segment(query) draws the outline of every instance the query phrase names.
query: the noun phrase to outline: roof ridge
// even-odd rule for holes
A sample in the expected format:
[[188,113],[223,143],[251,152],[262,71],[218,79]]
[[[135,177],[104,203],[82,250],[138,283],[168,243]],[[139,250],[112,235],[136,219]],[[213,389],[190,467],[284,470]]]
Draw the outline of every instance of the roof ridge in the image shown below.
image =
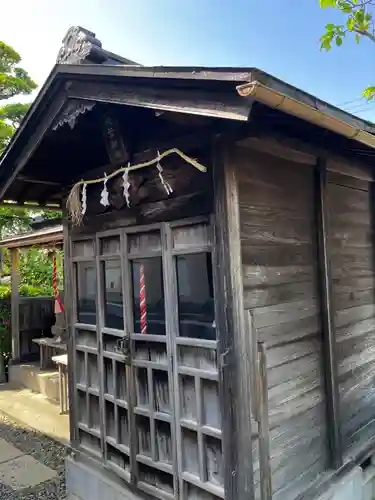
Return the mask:
[[96,34],[80,26],[71,26],[62,40],[62,45],[58,53],[56,64],[83,64],[87,63],[92,64],[129,65],[138,65],[135,62],[116,54],[102,48],[102,42],[96,38]]

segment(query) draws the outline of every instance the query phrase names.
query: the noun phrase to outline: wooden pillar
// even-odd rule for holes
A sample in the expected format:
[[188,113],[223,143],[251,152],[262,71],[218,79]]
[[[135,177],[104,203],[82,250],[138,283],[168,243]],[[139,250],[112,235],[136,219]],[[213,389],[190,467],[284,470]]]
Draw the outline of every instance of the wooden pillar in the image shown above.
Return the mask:
[[217,142],[214,153],[214,197],[215,237],[215,295],[216,319],[219,347],[221,400],[223,435],[225,495],[226,500],[254,500],[254,494],[252,447],[253,439],[251,425],[251,351],[249,338],[245,325],[243,294],[242,259],[241,254],[238,188],[235,165],[230,163],[227,145]]
[[67,347],[68,363],[67,370],[68,388],[70,439],[71,445],[78,447],[78,440],[76,420],[76,413],[77,409],[75,404],[76,398],[75,390],[74,365],[74,353],[75,351],[73,326],[74,322],[72,306],[74,300],[73,281],[73,276],[71,260],[71,249],[68,218],[67,214],[63,212],[63,238],[64,286],[64,303],[67,334]]
[[337,469],[342,465],[343,461],[341,442],[339,418],[339,396],[337,376],[336,341],[336,335],[333,317],[334,313],[332,302],[332,280],[330,264],[329,233],[329,224],[327,202],[327,194],[326,165],[324,160],[319,159],[316,168],[316,187],[315,194],[316,200],[319,261],[319,279],[321,303],[322,326],[323,332],[323,358],[326,393],[326,400],[328,428],[328,441],[330,446],[331,466]]
[[10,250],[11,262],[11,316],[12,338],[12,360],[17,362],[20,358],[20,340],[19,317],[19,296],[20,274],[19,264],[20,258],[20,253],[19,249],[15,248]]

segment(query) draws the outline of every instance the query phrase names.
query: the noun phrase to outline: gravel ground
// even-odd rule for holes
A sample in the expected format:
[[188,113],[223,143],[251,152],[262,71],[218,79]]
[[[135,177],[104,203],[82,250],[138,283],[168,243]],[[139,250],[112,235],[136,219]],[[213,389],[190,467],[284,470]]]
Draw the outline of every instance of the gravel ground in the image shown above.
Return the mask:
[[65,487],[65,476],[64,459],[66,452],[65,447],[42,434],[30,428],[12,420],[0,413],[0,437],[19,449],[24,453],[31,456],[48,467],[56,471],[58,475],[54,478],[50,480],[31,488],[27,488],[17,492],[13,490],[5,485],[0,483],[0,499],[3,500],[66,500]]

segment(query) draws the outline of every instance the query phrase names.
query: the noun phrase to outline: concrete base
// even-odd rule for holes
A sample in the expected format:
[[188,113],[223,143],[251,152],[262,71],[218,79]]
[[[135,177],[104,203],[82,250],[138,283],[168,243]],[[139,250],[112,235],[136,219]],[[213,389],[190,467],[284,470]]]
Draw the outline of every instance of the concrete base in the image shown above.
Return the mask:
[[375,498],[375,476],[374,455],[372,458],[372,464],[366,468],[363,472],[363,500],[374,500]]
[[329,489],[322,495],[317,500],[363,500],[363,470],[359,467],[357,467],[351,471],[329,487]]
[[40,370],[39,364],[33,363],[25,363],[23,364],[11,365],[9,373],[9,381],[12,385],[16,385],[27,388],[34,392],[41,394],[52,401],[59,402],[59,380],[58,371],[51,370],[45,371]]
[[375,500],[375,467],[371,465],[364,469],[357,467],[341,478],[328,489],[325,493],[318,498],[318,500]]
[[[99,466],[94,466],[80,461],[80,460],[69,457],[66,460],[66,485],[68,500],[100,500],[104,499],[119,500],[143,500],[142,496],[134,493],[127,488],[126,484],[116,477]],[[363,470],[361,467],[356,467],[329,487],[317,500],[375,500],[375,466],[372,465]]]
[[144,497],[136,494],[129,490],[123,482],[119,479],[111,478],[109,473],[99,467],[95,467],[74,459],[66,457],[66,488],[68,500],[101,500],[105,499],[116,500],[144,500]]

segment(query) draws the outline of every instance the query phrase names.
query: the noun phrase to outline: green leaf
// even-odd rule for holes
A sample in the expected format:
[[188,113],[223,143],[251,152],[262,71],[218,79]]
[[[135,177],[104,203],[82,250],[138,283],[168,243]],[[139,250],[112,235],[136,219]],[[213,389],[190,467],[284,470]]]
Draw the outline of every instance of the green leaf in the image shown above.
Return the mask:
[[337,26],[336,29],[336,35],[338,35],[342,37],[344,37],[345,36],[345,32],[343,28],[345,27],[342,26]]
[[344,13],[349,14],[351,13],[353,9],[351,5],[347,2],[342,2],[339,6],[340,10]]
[[356,11],[354,15],[356,20],[359,22],[362,22],[365,18],[365,13],[364,9],[360,9]]
[[333,31],[335,29],[335,25],[333,24],[327,24],[326,26],[326,30],[329,31]]
[[347,29],[351,31],[353,31],[354,27],[355,27],[355,23],[353,18],[351,17],[349,17],[346,24],[347,25]]
[[357,34],[356,33],[355,39],[358,45],[360,42],[360,36]]
[[337,4],[337,0],[319,0],[320,2],[320,7],[323,8],[335,7]]
[[338,47],[342,45],[342,38],[339,36],[337,36],[335,40],[336,42],[336,44]]
[[371,86],[371,87],[366,88],[364,92],[363,91],[363,96],[369,101],[374,99],[375,95],[375,86]]
[[321,41],[321,50],[325,50],[328,51],[331,49],[331,40],[330,38],[326,38],[322,40]]

